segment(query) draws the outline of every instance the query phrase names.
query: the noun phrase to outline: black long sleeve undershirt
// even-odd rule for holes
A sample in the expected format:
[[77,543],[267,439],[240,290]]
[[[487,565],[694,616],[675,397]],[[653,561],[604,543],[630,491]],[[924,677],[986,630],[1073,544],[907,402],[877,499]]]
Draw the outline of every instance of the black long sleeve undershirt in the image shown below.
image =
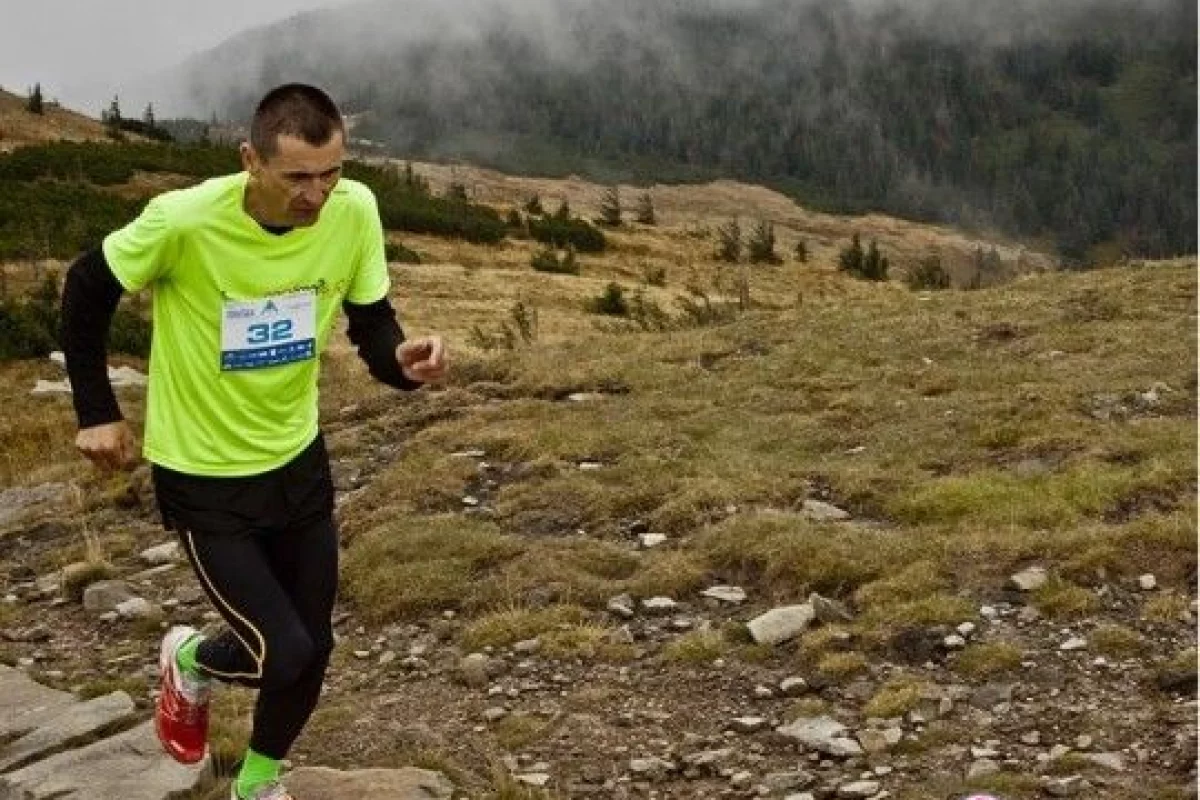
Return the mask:
[[[69,377],[73,388],[72,397],[80,429],[117,421],[123,418],[107,374],[107,338],[110,325],[124,289],[113,273],[101,250],[97,248],[84,254],[71,265],[64,283],[61,338]],[[342,303],[349,322],[349,337],[373,378],[400,390],[413,390],[423,385],[405,377],[396,359],[396,348],[405,339],[389,300],[385,298],[366,305]]]
[[396,389],[410,391],[421,387],[423,383],[411,380],[404,375],[396,356],[396,349],[405,339],[394,310],[388,299],[385,297],[373,303],[364,305],[343,302],[343,308],[348,320],[348,338],[357,348],[358,355],[366,365],[370,374],[377,380]]
[[72,397],[80,427],[85,428],[117,421],[123,418],[107,374],[106,346],[108,330],[124,289],[110,269],[101,250],[97,248],[82,255],[70,268],[65,279],[62,303],[62,323],[61,338],[68,374],[73,388]]

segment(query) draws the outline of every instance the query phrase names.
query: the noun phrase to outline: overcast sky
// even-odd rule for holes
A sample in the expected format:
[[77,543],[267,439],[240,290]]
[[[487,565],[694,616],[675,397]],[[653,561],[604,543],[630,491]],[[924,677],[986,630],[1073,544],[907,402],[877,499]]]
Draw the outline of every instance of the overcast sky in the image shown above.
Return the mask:
[[[27,87],[40,82],[46,95],[94,116],[123,81],[179,62],[246,29],[278,20],[309,9],[349,4],[351,0],[0,0],[0,87],[23,94]],[[126,115],[133,116],[140,111],[126,108]]]

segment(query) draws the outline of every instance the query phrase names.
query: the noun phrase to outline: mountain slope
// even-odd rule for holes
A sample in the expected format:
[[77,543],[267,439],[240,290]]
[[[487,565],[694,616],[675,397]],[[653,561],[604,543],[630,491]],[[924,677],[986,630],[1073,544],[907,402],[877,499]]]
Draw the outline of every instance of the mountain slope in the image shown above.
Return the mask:
[[17,147],[54,141],[107,141],[104,126],[98,121],[73,111],[49,103],[45,104],[45,114],[39,115],[27,111],[25,98],[0,90],[0,152],[9,152]]
[[403,155],[466,159],[504,169],[636,181],[731,177],[771,186],[813,205],[840,211],[878,210],[921,219],[999,229],[1048,243],[1070,259],[1103,262],[1118,254],[1165,255],[1195,251],[1195,7],[1182,1],[1079,0],[1065,4],[978,2],[965,11],[960,3],[939,0],[920,6],[828,0],[643,4],[624,0],[519,4],[478,0],[469,7],[376,1],[300,17],[240,37],[192,61],[173,82],[192,91],[198,110],[245,116],[264,88],[287,79],[325,84],[351,111],[368,111],[358,135],[386,142]]

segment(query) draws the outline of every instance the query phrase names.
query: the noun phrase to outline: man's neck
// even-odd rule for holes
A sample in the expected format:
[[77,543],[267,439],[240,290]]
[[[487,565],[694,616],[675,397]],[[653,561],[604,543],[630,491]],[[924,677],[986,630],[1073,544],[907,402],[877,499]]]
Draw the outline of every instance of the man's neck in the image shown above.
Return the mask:
[[264,215],[259,207],[252,183],[248,183],[243,196],[243,210],[261,227],[272,234],[281,235],[291,231],[294,226],[273,221]]

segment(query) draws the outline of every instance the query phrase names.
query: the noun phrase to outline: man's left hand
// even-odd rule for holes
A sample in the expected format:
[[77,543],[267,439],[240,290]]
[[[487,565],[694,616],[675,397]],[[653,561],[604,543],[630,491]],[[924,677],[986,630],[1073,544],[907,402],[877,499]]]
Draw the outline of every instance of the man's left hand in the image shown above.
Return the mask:
[[410,380],[422,383],[436,382],[444,378],[447,368],[447,356],[444,343],[440,336],[424,336],[405,341],[398,346],[396,352],[397,360],[404,375]]

